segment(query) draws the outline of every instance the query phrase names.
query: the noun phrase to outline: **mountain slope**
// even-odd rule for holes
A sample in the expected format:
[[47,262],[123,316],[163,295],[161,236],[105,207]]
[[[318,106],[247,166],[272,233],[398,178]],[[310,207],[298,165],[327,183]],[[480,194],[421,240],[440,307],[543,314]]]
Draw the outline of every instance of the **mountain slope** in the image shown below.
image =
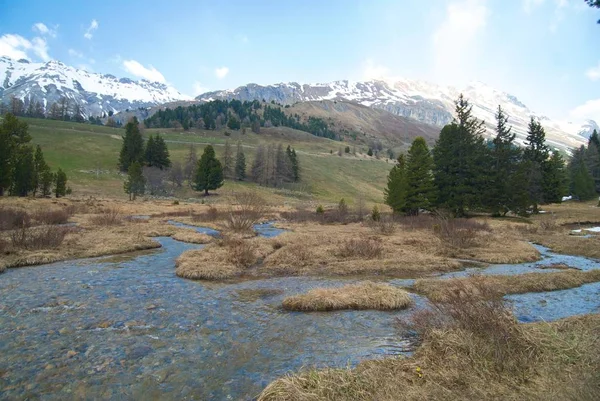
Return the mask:
[[57,61],[50,61],[46,63],[32,63],[25,60],[18,61],[5,57],[0,57],[0,101],[8,103],[12,96],[25,100],[32,99],[43,102],[47,110],[52,102],[58,102],[61,97],[66,97],[70,102],[79,104],[87,116],[93,115],[97,116],[109,111],[116,112],[141,107],[148,107],[172,101],[189,99],[172,87],[158,82],[150,82],[145,80],[135,81],[125,78],[118,79],[114,75],[93,73],[71,67]]
[[427,124],[431,124],[440,127],[452,121],[454,109],[454,101],[462,92],[473,105],[473,111],[475,116],[486,121],[489,134],[493,135],[494,114],[499,104],[510,117],[509,122],[513,127],[519,141],[523,143],[526,135],[528,122],[531,117],[539,118],[547,132],[547,140],[551,146],[564,149],[576,147],[585,142],[584,135],[590,130],[576,125],[553,121],[544,116],[534,113],[514,96],[479,82],[475,82],[460,90],[453,87],[443,86],[420,81],[406,80],[399,80],[392,82],[377,80],[362,82],[352,82],[344,80],[323,84],[299,84],[294,82],[263,86],[255,84],[249,84],[233,90],[214,91],[200,95],[196,99],[206,101],[216,99],[263,100],[268,102],[273,101],[283,104],[320,100],[344,100],[358,103],[365,106],[382,109],[397,115],[411,118]]

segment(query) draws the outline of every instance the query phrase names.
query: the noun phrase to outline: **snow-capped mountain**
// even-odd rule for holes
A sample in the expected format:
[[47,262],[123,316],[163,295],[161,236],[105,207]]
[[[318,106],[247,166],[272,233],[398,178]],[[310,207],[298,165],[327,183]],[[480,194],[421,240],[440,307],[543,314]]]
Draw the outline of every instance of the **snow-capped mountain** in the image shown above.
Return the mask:
[[68,98],[70,102],[79,104],[86,116],[92,115],[97,116],[110,111],[116,112],[141,107],[148,107],[176,100],[186,100],[190,99],[172,87],[158,82],[151,82],[144,80],[136,81],[126,78],[119,79],[113,75],[92,73],[66,65],[58,61],[51,61],[44,63],[33,63],[26,60],[15,60],[5,57],[0,57],[0,101],[8,103],[13,96],[25,100],[32,99],[43,102],[46,107],[64,97]]
[[345,80],[322,84],[301,84],[294,82],[263,86],[255,84],[249,84],[233,90],[224,90],[205,93],[197,97],[198,100],[227,99],[274,101],[283,104],[291,104],[304,101],[333,100],[340,100],[356,102],[370,107],[383,109],[394,114],[415,119],[428,124],[442,126],[453,120],[454,102],[461,92],[472,103],[474,116],[487,121],[489,135],[493,135],[494,115],[499,104],[508,115],[519,142],[523,143],[526,136],[527,127],[531,117],[538,118],[546,129],[547,139],[550,146],[566,150],[583,144],[591,132],[589,128],[597,125],[592,120],[584,126],[554,121],[533,112],[513,95],[500,91],[480,82],[475,82],[462,89],[420,81],[403,79],[393,81],[375,80],[360,82],[353,82]]

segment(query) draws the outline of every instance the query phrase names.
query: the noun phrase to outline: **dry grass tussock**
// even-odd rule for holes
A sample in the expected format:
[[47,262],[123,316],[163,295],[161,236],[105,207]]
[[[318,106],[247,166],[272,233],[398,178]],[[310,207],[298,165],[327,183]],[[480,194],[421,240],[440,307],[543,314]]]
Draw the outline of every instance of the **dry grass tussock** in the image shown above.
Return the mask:
[[183,229],[175,232],[171,237],[175,240],[188,243],[199,244],[207,244],[213,241],[214,238],[206,234],[200,233],[194,230],[188,229]]
[[411,358],[391,358],[363,362],[353,369],[312,370],[286,376],[271,383],[257,398],[262,401],[281,400],[378,400],[382,401],[403,400],[497,400],[596,399],[600,382],[596,367],[600,362],[600,314],[574,318],[551,323],[518,324],[502,300],[502,296],[484,286],[473,293],[468,287],[454,292],[446,303],[433,303],[431,310],[416,314],[413,320],[404,324],[404,328],[419,336],[423,343]]
[[349,309],[360,310],[368,309],[385,310],[405,309],[411,305],[413,301],[408,293],[402,289],[385,283],[363,282],[364,283],[352,284],[337,288],[319,288],[311,290],[305,294],[297,295],[285,298],[283,302],[283,308],[288,310],[297,311],[328,311]]
[[241,192],[233,195],[234,204],[231,207],[226,219],[226,226],[231,230],[235,232],[251,232],[254,224],[258,223],[260,219],[264,217],[267,208],[265,200],[255,193],[251,192]]
[[114,206],[104,208],[100,213],[90,216],[89,221],[91,224],[101,226],[108,226],[119,225],[123,223],[124,217],[119,208]]
[[24,226],[14,230],[10,234],[10,239],[13,250],[31,250],[54,249],[59,248],[68,233],[75,231],[73,228],[53,225],[43,225],[45,226],[28,227]]
[[464,288],[468,288],[474,291],[482,286],[489,287],[502,294],[512,294],[534,292],[541,292],[567,289],[577,287],[589,283],[600,281],[600,270],[582,271],[578,271],[570,270],[570,271],[546,273],[530,273],[518,275],[494,276],[486,276],[480,275],[463,278],[459,278],[443,280],[439,279],[421,279],[416,281],[414,287],[418,292],[424,294],[430,299],[438,301],[443,301],[445,296],[447,296],[449,291],[458,291]]
[[199,280],[221,280],[233,278],[248,273],[249,268],[255,265],[267,254],[272,251],[271,241],[261,238],[254,238],[245,240],[237,238],[227,238],[210,244],[203,249],[186,251],[176,260],[176,274],[181,277]]
[[41,224],[45,224],[49,225],[56,224],[63,224],[67,223],[69,219],[73,214],[73,208],[62,208],[58,209],[38,209],[32,213],[32,218],[36,221]]
[[0,230],[10,230],[21,227],[25,226],[29,226],[31,222],[31,217],[25,210],[17,209],[18,208],[3,206],[3,204],[0,208]]

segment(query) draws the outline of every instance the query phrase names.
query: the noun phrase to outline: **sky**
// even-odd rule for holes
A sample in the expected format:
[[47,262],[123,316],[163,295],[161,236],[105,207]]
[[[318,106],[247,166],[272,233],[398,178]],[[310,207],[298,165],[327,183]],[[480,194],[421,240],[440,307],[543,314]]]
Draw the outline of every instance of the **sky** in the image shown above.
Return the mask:
[[0,55],[40,62],[53,59],[91,71],[167,83],[186,95],[195,96],[208,90],[231,89],[248,83],[269,84],[292,81],[307,83],[401,77],[461,87],[472,81],[480,81],[516,96],[531,109],[554,119],[579,121],[588,117],[600,121],[600,40],[600,10],[589,8],[583,0],[234,0],[227,1],[173,0],[169,2],[152,0],[104,1],[100,2],[0,0]]

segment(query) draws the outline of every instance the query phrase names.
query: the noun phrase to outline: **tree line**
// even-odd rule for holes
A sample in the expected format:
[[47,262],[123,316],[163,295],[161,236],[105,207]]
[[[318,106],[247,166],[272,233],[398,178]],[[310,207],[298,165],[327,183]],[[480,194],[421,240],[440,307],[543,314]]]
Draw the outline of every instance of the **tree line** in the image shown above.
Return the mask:
[[180,106],[174,109],[168,108],[159,111],[144,120],[145,126],[149,128],[182,128],[186,130],[193,128],[211,130],[220,129],[226,127],[233,130],[250,129],[255,133],[260,133],[260,127],[275,127],[282,126],[304,131],[316,136],[334,139],[340,139],[339,135],[330,127],[330,123],[320,118],[310,116],[304,121],[299,114],[287,114],[280,105],[261,104],[259,101],[219,100],[207,102],[184,107]]
[[590,200],[595,198],[600,192],[600,138],[597,131],[594,130],[588,141],[587,147],[583,145],[574,151],[568,167],[568,174],[570,181],[570,194],[574,197],[581,200]]
[[496,136],[490,141],[483,140],[484,122],[472,116],[472,105],[461,95],[455,103],[456,119],[442,129],[433,149],[429,150],[424,139],[419,137],[414,140],[406,156],[400,155],[397,163],[388,175],[388,184],[385,190],[385,202],[397,213],[416,215],[421,210],[440,208],[451,211],[455,216],[464,216],[469,212],[478,210],[490,212],[494,215],[506,215],[509,211],[519,215],[527,215],[530,210],[536,214],[541,204],[561,202],[569,187],[567,171],[563,157],[558,151],[551,151],[545,142],[545,131],[539,122],[532,118],[529,124],[525,148],[521,149],[515,143],[515,136],[508,124],[508,117],[499,106],[496,115]]
[[164,188],[164,181],[169,180],[174,186],[181,187],[186,179],[192,189],[203,192],[208,195],[209,191],[219,189],[226,179],[241,181],[249,179],[261,185],[278,187],[285,184],[300,181],[300,168],[296,151],[290,145],[284,150],[282,145],[258,146],[249,177],[247,173],[246,158],[242,145],[238,141],[235,154],[229,140],[225,142],[224,150],[221,160],[217,159],[214,149],[211,145],[206,146],[200,158],[198,159],[195,146],[191,144],[183,164],[171,163],[167,146],[163,138],[157,134],[144,141],[138,120],[134,116],[125,126],[125,133],[118,161],[119,169],[128,175],[124,184],[124,190],[132,200],[145,193],[156,195],[166,194]]
[[59,168],[56,173],[52,172],[50,167],[45,161],[41,147],[37,145],[35,149],[31,143],[31,137],[28,131],[28,124],[11,113],[6,113],[0,125],[0,197],[7,192],[9,195],[16,196],[40,195],[44,197],[50,196],[53,191],[57,198],[71,193],[71,189],[67,187],[67,177],[64,171]]
[[56,120],[63,121],[68,121],[80,123],[90,123],[96,125],[103,125],[101,118],[98,116],[89,116],[86,120],[84,110],[79,103],[72,103],[67,97],[62,97],[58,102],[54,102],[46,109],[45,104],[32,97],[27,97],[22,99],[12,96],[8,105],[0,102],[0,115],[10,112],[12,114],[19,117],[25,117]]

